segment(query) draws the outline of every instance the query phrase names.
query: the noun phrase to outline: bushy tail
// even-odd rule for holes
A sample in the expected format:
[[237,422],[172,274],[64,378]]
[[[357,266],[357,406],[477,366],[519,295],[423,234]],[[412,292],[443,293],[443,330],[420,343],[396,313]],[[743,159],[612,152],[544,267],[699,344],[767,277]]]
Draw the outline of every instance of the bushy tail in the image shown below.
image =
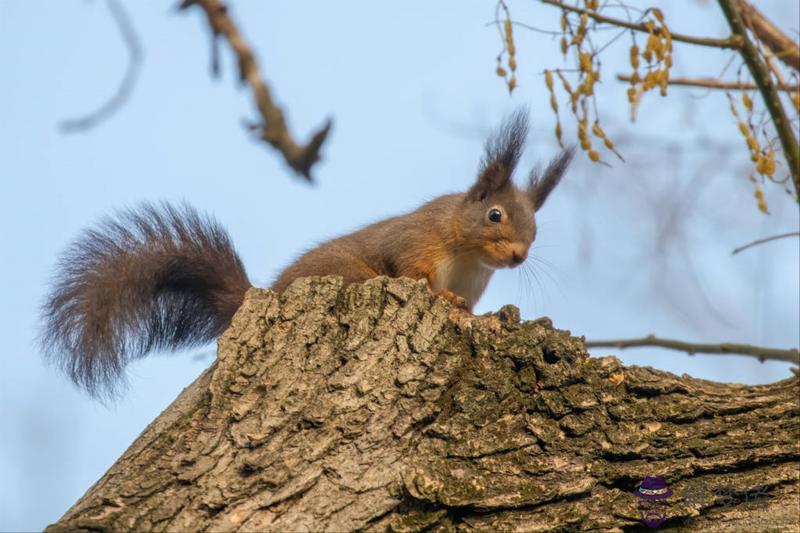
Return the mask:
[[181,206],[143,204],[137,208],[119,212],[116,216],[105,220],[95,229],[86,230],[62,255],[50,293],[43,307],[42,343],[48,356],[58,363],[75,383],[97,397],[113,396],[123,379],[123,370],[129,360],[142,357],[152,350],[184,348],[209,342],[226,329],[250,285],[245,270],[225,230],[214,220],[185,205]]

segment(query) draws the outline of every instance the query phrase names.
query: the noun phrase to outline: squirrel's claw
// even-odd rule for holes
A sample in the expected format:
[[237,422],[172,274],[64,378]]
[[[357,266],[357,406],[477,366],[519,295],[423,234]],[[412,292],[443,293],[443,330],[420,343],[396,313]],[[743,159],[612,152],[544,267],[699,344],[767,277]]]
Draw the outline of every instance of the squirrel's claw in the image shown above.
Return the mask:
[[460,309],[467,310],[469,310],[469,307],[467,303],[466,299],[460,296],[454,295],[452,302],[454,306]]
[[470,307],[467,302],[466,299],[453,293],[452,291],[446,289],[442,289],[434,292],[435,297],[436,296],[442,297],[450,301],[454,307],[466,311],[470,311]]

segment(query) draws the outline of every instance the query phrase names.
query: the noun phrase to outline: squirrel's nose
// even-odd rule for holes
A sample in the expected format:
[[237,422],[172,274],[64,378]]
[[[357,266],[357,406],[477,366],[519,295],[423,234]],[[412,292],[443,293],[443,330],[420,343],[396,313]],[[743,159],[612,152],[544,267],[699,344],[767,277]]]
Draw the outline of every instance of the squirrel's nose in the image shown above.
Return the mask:
[[519,265],[524,262],[527,258],[527,251],[522,251],[512,250],[512,261],[515,266]]

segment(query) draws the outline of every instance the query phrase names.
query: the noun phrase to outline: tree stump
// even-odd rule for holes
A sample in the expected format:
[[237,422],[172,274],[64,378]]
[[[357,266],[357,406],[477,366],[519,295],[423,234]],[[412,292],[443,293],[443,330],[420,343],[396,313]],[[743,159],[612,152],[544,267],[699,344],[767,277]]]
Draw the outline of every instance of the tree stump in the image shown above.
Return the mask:
[[662,476],[672,491],[663,528],[676,527],[699,531],[786,531],[800,523],[800,412],[797,377],[765,386],[721,384],[639,367],[623,367],[615,357],[589,358],[582,339],[553,328],[548,319],[520,322],[517,308],[508,305],[492,316],[472,317],[452,310],[447,301],[432,296],[422,282],[381,277],[343,289],[340,278],[299,279],[283,295],[252,288],[228,331],[219,340],[218,359],[149,426],[109,471],[49,531],[252,531],[589,530],[631,530],[642,526],[635,490],[646,475]]

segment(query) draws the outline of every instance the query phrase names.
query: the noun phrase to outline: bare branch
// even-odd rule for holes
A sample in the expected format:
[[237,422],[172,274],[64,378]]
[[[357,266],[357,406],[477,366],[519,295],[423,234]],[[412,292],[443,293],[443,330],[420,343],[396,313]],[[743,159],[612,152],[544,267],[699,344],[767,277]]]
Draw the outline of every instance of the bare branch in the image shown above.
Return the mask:
[[[670,78],[667,84],[677,86],[685,86],[727,90],[757,90],[758,86],[751,83],[729,82],[722,81],[714,78]],[[799,90],[800,86],[794,85],[781,84],[775,87],[782,91],[793,92]],[[620,81],[626,82],[630,82],[632,76],[624,74],[617,74],[616,78]]]
[[273,102],[269,87],[262,78],[253,52],[228,14],[227,6],[218,0],[183,0],[179,6],[182,10],[194,5],[202,9],[206,16],[214,39],[221,35],[226,40],[237,57],[240,79],[249,85],[262,120],[261,124],[257,125],[261,138],[281,153],[289,166],[308,181],[313,181],[310,172],[312,167],[320,158],[319,151],[329,132],[332,125],[330,119],[316,132],[305,146],[299,145],[292,138],[287,128],[283,110]]
[[738,247],[732,251],[732,256],[751,247],[776,240],[791,237],[800,237],[800,232],[790,232],[787,233],[776,235],[770,237],[759,239],[745,245]]
[[763,98],[781,142],[782,148],[789,167],[796,194],[800,196],[800,147],[782,104],[780,98],[767,67],[761,58],[757,49],[748,36],[743,20],[737,7],[739,0],[717,0],[734,34],[740,37],[742,41],[740,52]]
[[143,52],[136,32],[128,15],[118,0],[106,0],[108,9],[118,28],[128,53],[129,58],[126,71],[117,90],[111,98],[97,109],[84,116],[62,121],[59,127],[64,133],[69,133],[89,130],[116,112],[127,100],[137,80],[143,56]]
[[[605,16],[593,11],[565,4],[557,0],[542,0],[540,2],[560,8],[562,10],[586,15],[598,22],[609,24],[645,33],[650,33],[648,27],[644,24],[630,22]],[[742,44],[741,40],[738,36],[734,35],[724,39],[708,38],[696,37],[670,32],[672,40],[698,45],[720,48],[735,49],[739,49]]]
[[745,0],[735,0],[742,15],[743,21],[753,32],[758,39],[772,51],[774,55],[787,65],[796,71],[800,71],[800,47],[797,42],[785,34],[770,21],[755,7]]
[[652,335],[643,338],[635,339],[590,341],[585,343],[587,348],[606,347],[612,347],[622,349],[636,347],[654,346],[687,352],[691,355],[698,353],[726,355],[733,354],[746,355],[756,357],[761,361],[770,360],[782,361],[800,365],[800,352],[796,349],[780,349],[756,346],[745,344],[727,343],[713,344],[691,343],[682,341],[658,338]]
[[[776,57],[772,51],[768,47],[764,47],[763,51],[764,59],[771,72],[777,81],[777,87],[780,88],[788,85],[781,69],[776,64]],[[788,98],[797,112],[800,112],[800,100],[797,98]],[[799,85],[798,91],[800,91],[800,87]],[[795,79],[797,76],[793,76]]]

